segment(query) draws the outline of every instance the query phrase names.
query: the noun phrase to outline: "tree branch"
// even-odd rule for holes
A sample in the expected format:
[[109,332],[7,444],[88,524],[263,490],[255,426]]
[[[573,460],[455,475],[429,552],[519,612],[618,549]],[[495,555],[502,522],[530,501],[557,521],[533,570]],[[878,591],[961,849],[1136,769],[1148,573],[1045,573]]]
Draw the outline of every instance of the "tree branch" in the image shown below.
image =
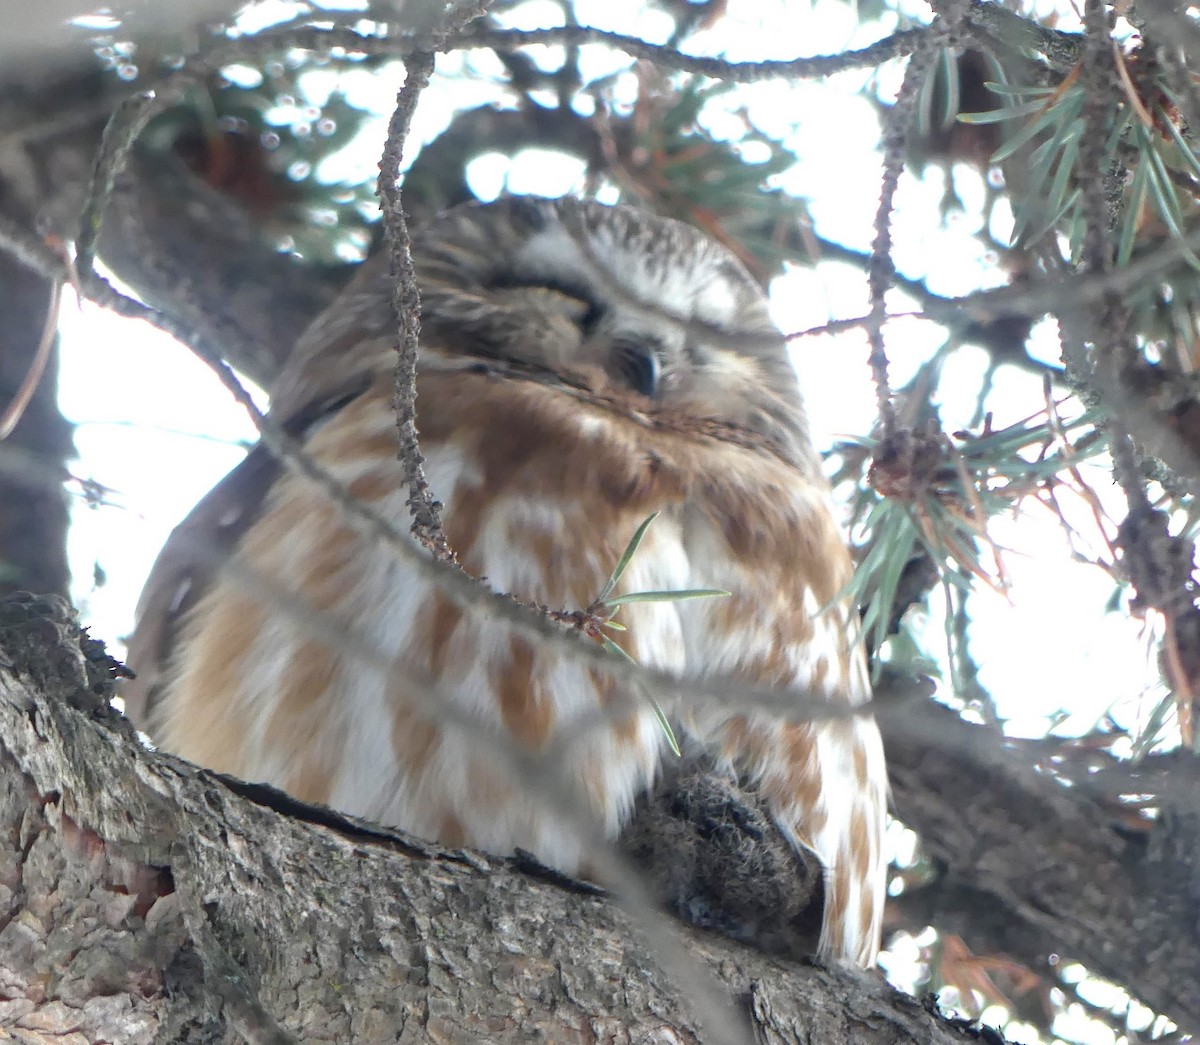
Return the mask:
[[[197,337],[222,346],[222,356],[261,385],[269,384],[302,330],[344,282],[343,272],[301,263],[273,249],[250,214],[240,204],[203,183],[174,157],[136,148],[128,157],[129,167],[113,186],[98,247],[101,260],[141,298],[174,318],[177,335],[191,345]],[[39,133],[15,131],[0,159],[0,174],[13,183],[27,213],[38,215],[52,233],[67,241],[75,238],[86,202],[88,179],[105,124],[106,109],[96,107],[107,86],[97,73],[47,83],[27,102],[19,97],[0,100],[0,126],[22,126],[23,105],[36,116]],[[0,215],[0,247],[46,276],[61,275],[61,258],[42,246],[31,228],[4,222]]]
[[1035,970],[1047,970],[1049,954],[1064,955],[1125,986],[1141,1001],[1193,1033],[1200,1025],[1200,982],[1177,971],[1200,967],[1200,878],[1192,855],[1200,848],[1200,762],[1181,753],[1171,757],[1170,790],[1159,794],[1161,816],[1142,831],[1123,827],[1122,795],[1145,793],[1162,784],[1156,768],[1136,767],[1105,757],[1104,791],[1087,784],[1099,775],[1085,771],[1070,789],[1050,771],[1054,746],[1047,742],[1005,741],[997,732],[967,723],[950,709],[926,700],[889,701],[885,692],[877,702],[877,717],[884,733],[896,814],[920,834],[931,855],[945,869],[930,898],[917,893],[911,903],[925,906],[932,922],[962,936],[977,953],[1007,953]]
[[[16,873],[0,907],[0,947],[6,955],[0,1026],[128,1043],[180,1040],[183,1028],[221,1042],[449,1040],[504,1042],[587,1040],[630,1042],[652,1035],[683,1042],[718,1041],[698,1024],[690,991],[662,974],[638,927],[614,900],[521,873],[505,860],[443,849],[321,809],[306,807],[267,787],[240,784],[140,747],[127,723],[105,707],[103,656],[92,647],[85,656],[68,610],[51,599],[0,606],[0,858]],[[773,960],[721,937],[679,928],[682,945],[735,999],[756,1042],[948,1043],[979,1040],[970,1028],[934,1016],[872,975]]]

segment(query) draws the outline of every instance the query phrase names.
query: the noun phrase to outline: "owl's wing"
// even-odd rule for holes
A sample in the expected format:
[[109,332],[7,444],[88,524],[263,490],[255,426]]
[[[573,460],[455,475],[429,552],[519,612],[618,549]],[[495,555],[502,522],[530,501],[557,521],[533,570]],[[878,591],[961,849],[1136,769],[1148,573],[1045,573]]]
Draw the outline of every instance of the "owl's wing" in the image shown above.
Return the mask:
[[[128,717],[141,729],[151,733],[155,718],[155,700],[177,642],[179,623],[209,588],[214,575],[229,558],[240,538],[259,516],[264,499],[282,470],[271,451],[260,444],[198,503],[170,535],[151,570],[136,609],[135,626],[127,647],[127,662],[137,676],[120,686]],[[271,391],[271,418],[288,434],[299,440],[369,388],[375,374],[394,366],[392,347],[396,323],[390,303],[388,257],[380,255],[365,261],[331,307],[322,312],[302,335]]]
[[270,452],[260,445],[218,483],[172,532],[152,567],[137,607],[135,628],[127,645],[127,661],[137,675],[120,686],[127,716],[140,728],[150,733],[155,711],[155,702],[177,635],[178,623],[203,594],[220,564],[227,559],[241,534],[253,523],[263,499],[280,469]]
[[[127,661],[136,676],[120,685],[126,714],[140,729],[152,734],[157,695],[177,640],[179,623],[209,587],[214,576],[230,558],[240,538],[257,520],[267,493],[283,469],[273,452],[260,443],[193,508],[170,534],[150,571],[135,612],[135,627],[127,645]],[[373,373],[368,363],[377,353],[375,342],[369,340],[360,350],[357,369],[348,362],[338,371],[314,366],[326,357],[305,349],[323,336],[324,314],[299,342],[296,356],[284,370],[278,386],[279,404],[271,416],[287,435],[302,441],[307,433],[329,419],[370,387]],[[374,263],[363,281],[373,283],[381,277]],[[357,285],[354,281],[345,293],[351,293]]]

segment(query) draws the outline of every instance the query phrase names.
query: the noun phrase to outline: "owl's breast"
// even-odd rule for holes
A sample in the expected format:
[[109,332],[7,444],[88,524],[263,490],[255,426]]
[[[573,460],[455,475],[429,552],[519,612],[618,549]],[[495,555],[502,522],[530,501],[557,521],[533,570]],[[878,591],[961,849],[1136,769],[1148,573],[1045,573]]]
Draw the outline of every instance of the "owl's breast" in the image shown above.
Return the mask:
[[[606,833],[615,833],[637,794],[654,775],[665,738],[645,697],[618,691],[607,676],[555,651],[535,647],[504,624],[458,606],[398,552],[358,532],[344,510],[304,480],[285,474],[276,480],[236,553],[248,574],[296,596],[285,606],[228,575],[215,583],[185,621],[164,717],[163,744],[193,760],[428,837],[504,853],[519,845],[566,869],[577,866],[581,846],[536,788],[512,775],[512,756],[545,755],[546,772],[567,774],[557,791],[574,794]],[[543,385],[461,372],[424,374],[419,384],[418,419],[429,484],[444,503],[446,533],[464,568],[494,589],[549,608],[583,609],[596,600],[636,528],[653,512],[661,513],[629,567],[619,592],[725,587],[738,607],[751,606],[763,591],[779,592],[798,555],[808,555],[805,607],[836,595],[837,572],[795,536],[814,520],[828,522],[823,491],[800,489],[780,462],[740,447],[655,429],[607,408],[582,403]],[[779,607],[777,598],[765,607],[722,616],[669,601],[622,606],[615,640],[640,663],[670,671],[740,669],[735,651],[756,652],[742,640],[773,641],[765,619]],[[404,526],[408,518],[388,379],[345,406],[310,434],[306,449],[349,492]]]

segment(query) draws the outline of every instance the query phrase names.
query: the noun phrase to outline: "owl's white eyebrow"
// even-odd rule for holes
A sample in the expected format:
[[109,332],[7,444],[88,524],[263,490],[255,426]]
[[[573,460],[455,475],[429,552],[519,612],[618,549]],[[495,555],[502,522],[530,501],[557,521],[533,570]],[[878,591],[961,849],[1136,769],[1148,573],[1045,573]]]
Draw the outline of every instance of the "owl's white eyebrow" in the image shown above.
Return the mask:
[[605,310],[603,304],[597,300],[591,289],[580,280],[565,278],[560,275],[544,275],[534,272],[526,274],[508,272],[488,283],[489,289],[507,290],[532,289],[545,289],[575,300],[586,306],[587,311],[580,321],[580,326],[586,329],[599,321]]
[[[576,279],[583,278],[598,283],[603,291],[615,300],[637,310],[662,317],[683,328],[686,337],[713,342],[729,350],[743,354],[758,350],[776,350],[784,335],[772,324],[760,329],[729,328],[726,324],[735,314],[735,304],[720,276],[719,268],[728,259],[711,257],[707,252],[709,244],[701,242],[702,255],[689,257],[688,285],[693,288],[698,286],[709,292],[714,285],[719,286],[723,295],[725,320],[715,320],[695,314],[694,309],[683,310],[669,303],[638,292],[634,286],[619,277],[608,260],[597,250],[592,238],[578,220],[573,221],[563,213],[561,224],[538,232],[522,247],[522,257],[538,256],[538,267],[545,267],[549,261],[557,272],[571,272]],[[590,263],[585,275],[578,269],[580,258]],[[747,280],[751,277],[734,268],[734,273]],[[691,299],[694,303],[700,300],[694,293]]]

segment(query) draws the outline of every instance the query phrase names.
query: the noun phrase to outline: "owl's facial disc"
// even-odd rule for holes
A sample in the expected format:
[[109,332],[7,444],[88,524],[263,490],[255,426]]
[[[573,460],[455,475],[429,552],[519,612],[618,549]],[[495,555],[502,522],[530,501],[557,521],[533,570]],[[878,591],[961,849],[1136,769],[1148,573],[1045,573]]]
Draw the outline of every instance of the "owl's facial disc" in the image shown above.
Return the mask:
[[588,387],[633,392],[652,400],[659,400],[672,382],[669,377],[677,368],[670,345],[678,339],[662,328],[662,319],[640,321],[594,299],[589,291],[576,284],[549,278],[522,284],[509,277],[491,288],[494,300],[524,315],[526,328],[539,334],[506,346],[507,354],[537,368],[553,370],[575,383]]
[[627,209],[571,199],[550,200],[514,196],[491,204],[461,207],[433,225],[413,252],[422,286],[422,346],[500,361],[548,379],[617,399],[627,397],[630,411],[724,426],[765,438],[785,458],[815,472],[820,465],[811,449],[800,393],[783,337],[770,319],[764,294],[735,256],[694,228]]

